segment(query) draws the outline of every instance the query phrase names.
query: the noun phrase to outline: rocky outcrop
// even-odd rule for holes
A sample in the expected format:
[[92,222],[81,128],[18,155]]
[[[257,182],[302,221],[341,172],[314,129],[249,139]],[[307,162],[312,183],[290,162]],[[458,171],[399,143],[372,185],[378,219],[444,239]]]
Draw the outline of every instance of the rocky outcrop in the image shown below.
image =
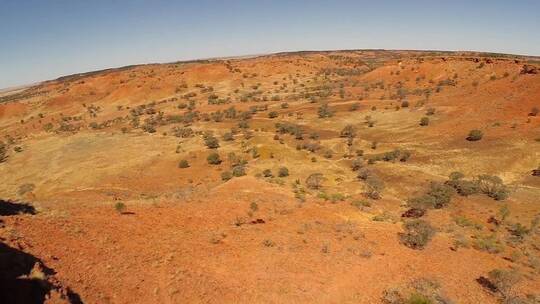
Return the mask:
[[538,68],[536,66],[532,65],[525,64],[522,68],[520,74],[538,74]]

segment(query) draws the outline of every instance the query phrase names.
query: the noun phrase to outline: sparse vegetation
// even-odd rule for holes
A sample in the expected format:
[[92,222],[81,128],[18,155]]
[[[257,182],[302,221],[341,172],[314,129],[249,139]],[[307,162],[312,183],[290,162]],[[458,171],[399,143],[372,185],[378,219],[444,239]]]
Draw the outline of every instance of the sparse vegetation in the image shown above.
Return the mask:
[[122,214],[124,214],[126,211],[126,205],[122,202],[118,202],[116,203],[115,203],[114,207],[117,213]]
[[212,165],[217,165],[221,163],[222,161],[219,154],[215,152],[211,152],[207,157],[207,162]]
[[475,129],[476,130],[471,130],[468,135],[466,139],[469,141],[478,141],[482,139],[483,137],[483,132]]
[[404,232],[400,234],[400,239],[403,244],[408,247],[414,249],[423,249],[429,242],[435,233],[435,229],[427,221],[418,219],[406,221],[403,225]]
[[307,179],[306,180],[306,184],[309,189],[320,189],[322,186],[322,182],[324,181],[324,177],[323,174],[319,173],[314,173],[310,175],[309,175]]
[[219,148],[219,140],[213,136],[211,135],[207,135],[205,139],[205,145],[210,149],[215,149]]
[[449,204],[452,196],[453,190],[450,186],[436,182],[432,182],[428,191],[423,195],[417,197],[411,198],[407,201],[409,206],[413,208],[426,209],[432,209],[430,208],[438,209],[442,208]]
[[278,171],[278,176],[281,177],[285,177],[289,176],[289,172],[288,168],[284,167],[280,167]]
[[180,161],[178,167],[181,168],[188,168],[189,166],[189,162],[186,160],[184,159]]

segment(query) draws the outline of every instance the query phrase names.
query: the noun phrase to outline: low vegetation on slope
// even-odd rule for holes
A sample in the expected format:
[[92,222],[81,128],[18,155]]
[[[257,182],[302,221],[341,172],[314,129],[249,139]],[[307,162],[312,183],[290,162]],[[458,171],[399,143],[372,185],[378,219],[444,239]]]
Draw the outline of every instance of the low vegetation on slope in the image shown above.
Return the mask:
[[[245,59],[216,60],[137,66],[78,75],[48,82],[0,99],[0,191],[3,196],[32,202],[54,217],[62,218],[68,237],[96,230],[85,210],[98,210],[117,226],[104,231],[103,249],[84,251],[89,255],[114,248],[109,239],[121,238],[128,228],[161,215],[155,226],[171,234],[170,226],[186,225],[195,232],[179,241],[208,263],[204,272],[209,286],[231,284],[219,275],[223,271],[211,261],[213,247],[222,246],[222,252],[246,252],[265,263],[272,264],[279,253],[287,257],[282,270],[288,283],[298,281],[290,272],[298,253],[305,256],[305,267],[320,267],[322,258],[328,266],[338,259],[356,270],[353,274],[366,279],[354,265],[360,263],[375,274],[379,257],[391,257],[416,266],[404,265],[411,280],[395,286],[383,281],[366,294],[386,303],[450,303],[448,297],[463,304],[468,295],[458,285],[471,284],[467,291],[475,303],[514,299],[528,303],[540,281],[540,257],[538,253],[540,209],[536,201],[540,194],[540,115],[540,80],[535,63],[526,58],[469,53],[384,51],[346,51],[279,54]],[[439,257],[465,260],[474,271],[455,270],[460,276],[449,282],[425,278],[426,269],[414,263]],[[189,302],[206,293],[219,292],[180,280],[172,284],[191,291],[182,295],[172,292],[166,297]],[[353,302],[357,293],[350,283],[336,282],[334,288],[318,286],[325,291],[346,290],[338,302]],[[272,285],[268,292],[275,292],[278,299],[308,299],[288,286]],[[94,289],[77,288],[83,296],[98,302],[103,286],[87,281]],[[507,291],[506,272],[488,272],[510,266],[520,279]],[[224,268],[247,269],[257,263],[250,259],[238,261],[230,258]],[[126,244],[126,252],[117,252],[119,258],[132,257],[132,252],[147,250]],[[161,289],[144,295],[149,302],[160,296]],[[322,271],[333,275],[342,268],[338,264]],[[310,273],[305,289],[319,284]],[[187,258],[177,265],[180,270],[195,262]],[[241,276],[243,285],[257,281],[256,277]],[[103,267],[121,267],[114,258]],[[164,242],[175,248],[175,243],[164,234]],[[108,271],[97,265],[92,275]],[[196,215],[184,215],[183,208],[195,211]],[[70,277],[72,283],[81,284],[81,278]],[[252,286],[256,292],[264,293],[261,286]],[[447,268],[437,263],[433,271]],[[272,202],[261,202],[266,197],[273,198]],[[136,239],[149,232],[139,231]],[[70,254],[64,259],[76,262]]]

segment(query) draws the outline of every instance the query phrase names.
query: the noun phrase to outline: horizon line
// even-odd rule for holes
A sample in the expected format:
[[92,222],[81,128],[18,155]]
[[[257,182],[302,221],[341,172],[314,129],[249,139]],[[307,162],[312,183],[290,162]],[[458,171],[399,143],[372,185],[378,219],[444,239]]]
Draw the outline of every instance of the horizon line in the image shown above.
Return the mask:
[[0,93],[7,93],[12,91],[16,91],[50,82],[59,81],[64,78],[89,76],[89,75],[103,72],[119,70],[133,68],[148,65],[158,65],[184,63],[203,61],[237,60],[263,57],[267,56],[284,55],[298,53],[316,53],[339,52],[370,51],[382,51],[405,52],[430,52],[453,53],[463,53],[501,55],[509,57],[516,57],[527,58],[533,60],[540,60],[540,55],[532,55],[484,51],[464,50],[448,50],[426,49],[394,49],[372,48],[366,49],[342,49],[298,50],[282,51],[254,54],[243,54],[227,56],[191,58],[173,61],[161,61],[142,63],[137,63],[120,66],[115,66],[65,75],[61,75],[55,78],[38,81],[31,83],[22,84],[3,88],[0,88]]

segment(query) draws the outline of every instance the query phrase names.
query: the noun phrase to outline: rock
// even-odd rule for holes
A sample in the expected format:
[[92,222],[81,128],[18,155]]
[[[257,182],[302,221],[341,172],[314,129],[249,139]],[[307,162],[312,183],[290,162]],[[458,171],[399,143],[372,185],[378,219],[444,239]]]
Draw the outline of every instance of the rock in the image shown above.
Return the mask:
[[540,176],[540,169],[535,169],[533,170],[532,171],[532,176]]
[[525,66],[524,64],[520,73],[521,74],[538,74],[538,68],[536,66],[525,64]]

